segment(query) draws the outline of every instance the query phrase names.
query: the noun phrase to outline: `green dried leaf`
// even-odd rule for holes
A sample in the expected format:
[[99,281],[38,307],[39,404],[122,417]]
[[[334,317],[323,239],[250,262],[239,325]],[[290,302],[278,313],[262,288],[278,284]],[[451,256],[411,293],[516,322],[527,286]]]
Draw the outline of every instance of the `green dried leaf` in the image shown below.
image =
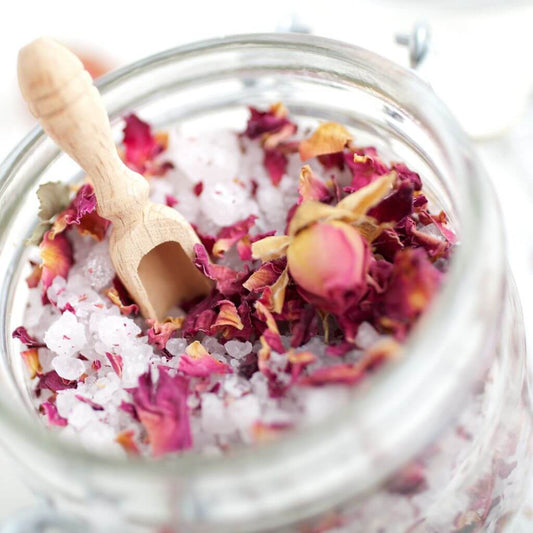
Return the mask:
[[37,192],[37,194],[40,204],[40,209],[38,215],[41,220],[45,221],[49,220],[65,209],[70,204],[70,190],[68,185],[60,182],[48,182],[40,186]]
[[42,221],[35,227],[33,232],[29,239],[25,240],[25,245],[29,246],[32,245],[38,246],[41,242],[46,231],[47,231],[53,226],[50,222]]

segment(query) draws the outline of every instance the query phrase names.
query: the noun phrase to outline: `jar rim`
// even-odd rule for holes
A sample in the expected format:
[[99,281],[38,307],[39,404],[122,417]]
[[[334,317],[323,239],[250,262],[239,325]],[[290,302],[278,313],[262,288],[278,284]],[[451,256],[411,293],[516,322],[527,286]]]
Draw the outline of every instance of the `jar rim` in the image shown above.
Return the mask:
[[[448,142],[462,151],[457,157],[467,158],[470,166],[460,165],[459,172],[468,171],[461,193],[466,195],[471,210],[461,218],[461,245],[455,251],[446,280],[434,304],[422,319],[423,327],[416,328],[405,346],[405,350],[410,355],[373,375],[371,385],[358,400],[360,411],[384,398],[393,391],[401,401],[408,393],[407,381],[398,388],[398,374],[406,381],[415,363],[422,361],[422,351],[431,349],[449,310],[459,311],[465,301],[477,297],[465,291],[461,302],[457,295],[464,291],[483,267],[483,261],[475,246],[481,231],[488,231],[485,223],[494,207],[492,190],[462,130],[427,84],[414,73],[376,54],[353,45],[321,37],[297,34],[248,34],[206,40],[174,48],[138,61],[104,76],[96,85],[103,94],[141,71],[148,70],[160,64],[178,61],[191,56],[206,54],[228,47],[247,45],[280,49],[308,50],[345,61],[369,64],[391,78],[400,77],[407,81],[415,96],[424,100],[424,106],[429,107],[434,124],[446,124]],[[71,462],[90,463],[93,470],[97,468],[135,475],[179,476],[195,475],[212,471],[238,472],[257,461],[273,464],[282,457],[297,453],[313,442],[325,445],[325,436],[353,437],[353,432],[343,432],[347,421],[362,420],[354,410],[354,401],[328,419],[290,433],[277,441],[256,447],[239,448],[225,457],[206,457],[199,454],[187,454],[152,460],[104,456],[67,441],[50,431],[42,432],[29,421],[18,417],[5,401],[0,402],[0,419],[22,437],[33,438],[51,454],[67,458]],[[9,155],[0,168],[0,196],[4,192],[7,180],[18,164],[46,136],[41,128],[37,126]],[[496,231],[492,238],[500,247],[504,237],[496,220]],[[383,406],[375,421],[388,420]],[[470,310],[476,308],[474,301],[468,304]],[[441,349],[438,355],[443,358],[446,351]],[[498,321],[496,315],[492,317],[494,324]],[[395,377],[395,389],[390,387]],[[503,263],[497,267],[503,269]]]

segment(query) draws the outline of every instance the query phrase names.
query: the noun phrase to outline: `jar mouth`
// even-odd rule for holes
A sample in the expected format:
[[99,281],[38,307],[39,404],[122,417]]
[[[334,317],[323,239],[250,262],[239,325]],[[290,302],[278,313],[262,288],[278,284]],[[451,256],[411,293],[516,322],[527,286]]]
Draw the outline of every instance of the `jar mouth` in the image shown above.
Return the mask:
[[[391,450],[396,446],[398,457],[381,470],[382,477],[388,474],[414,451],[406,444],[413,441],[418,425],[431,418],[431,413],[444,401],[461,401],[461,396],[456,394],[456,381],[461,373],[471,371],[478,364],[470,347],[497,327],[499,316],[496,304],[503,294],[503,240],[497,210],[489,183],[473,152],[465,135],[429,86],[413,73],[373,53],[349,44],[314,36],[290,34],[250,34],[213,39],[179,47],[151,56],[104,76],[97,84],[103,95],[143,71],[156,66],[235,47],[247,46],[275,50],[290,50],[295,54],[311,51],[344,63],[347,69],[341,75],[349,80],[350,65],[366,65],[368,90],[382,96],[385,102],[391,97],[377,88],[373,76],[384,77],[392,88],[396,83],[411,92],[404,104],[407,112],[415,122],[428,122],[435,139],[449,152],[451,168],[458,177],[459,197],[457,206],[461,244],[454,251],[446,280],[433,305],[422,318],[405,345],[405,356],[391,363],[369,378],[370,385],[355,393],[352,401],[330,417],[310,427],[300,428],[286,435],[278,441],[256,447],[240,448],[223,457],[208,457],[192,454],[153,460],[103,456],[61,438],[52,431],[42,429],[17,413],[10,405],[8,397],[2,397],[0,404],[0,420],[19,437],[34,442],[49,453],[71,463],[90,463],[92,469],[134,476],[197,476],[201,474],[242,472],[258,462],[265,465],[273,472],[284,467],[288,459],[298,457],[309,464],[337,451],[339,447],[358,440],[358,429],[364,428],[366,435],[381,435],[383,427],[399,418],[390,428],[387,442],[380,444]],[[12,151],[0,168],[0,197],[5,194],[16,168],[46,136],[38,126]],[[472,290],[486,271],[489,262],[494,284],[483,296],[484,315],[476,331],[465,332],[466,325],[471,325],[480,309],[479,294]],[[462,342],[466,345],[464,360],[449,359]],[[420,438],[420,446],[439,430],[434,423]],[[441,376],[438,392],[434,390],[434,376],[446,370]],[[369,473],[365,466],[353,464],[353,468],[363,475]]]

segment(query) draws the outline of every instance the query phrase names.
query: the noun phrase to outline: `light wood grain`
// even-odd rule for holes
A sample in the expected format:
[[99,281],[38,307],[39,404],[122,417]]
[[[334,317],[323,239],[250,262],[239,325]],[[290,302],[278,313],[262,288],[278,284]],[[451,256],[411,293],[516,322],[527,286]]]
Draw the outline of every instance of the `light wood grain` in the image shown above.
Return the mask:
[[117,273],[145,317],[162,320],[172,306],[209,292],[212,284],[193,264],[194,246],[199,240],[192,227],[175,209],[148,201],[149,186],[145,178],[129,169],[121,160],[116,149],[106,111],[101,98],[89,75],[78,58],[66,48],[52,39],[40,38],[20,50],[18,65],[19,86],[30,110],[51,138],[84,169],[93,185],[98,202],[98,213],[113,222],[110,238],[110,256]]

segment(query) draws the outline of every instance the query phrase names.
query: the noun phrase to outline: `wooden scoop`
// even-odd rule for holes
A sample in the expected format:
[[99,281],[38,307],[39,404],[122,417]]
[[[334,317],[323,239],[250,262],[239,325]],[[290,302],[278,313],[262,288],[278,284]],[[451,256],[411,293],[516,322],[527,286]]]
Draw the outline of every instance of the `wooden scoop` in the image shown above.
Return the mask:
[[98,202],[98,214],[113,222],[109,248],[111,259],[118,275],[146,318],[162,320],[172,306],[210,292],[212,283],[193,265],[194,245],[200,241],[191,226],[175,209],[148,201],[149,187],[145,178],[129,169],[120,159],[115,146],[108,117],[100,96],[89,75],[78,58],[65,47],[48,38],[41,38],[21,49],[18,60],[18,73],[20,89],[31,111],[51,138],[83,168],[92,182]]

